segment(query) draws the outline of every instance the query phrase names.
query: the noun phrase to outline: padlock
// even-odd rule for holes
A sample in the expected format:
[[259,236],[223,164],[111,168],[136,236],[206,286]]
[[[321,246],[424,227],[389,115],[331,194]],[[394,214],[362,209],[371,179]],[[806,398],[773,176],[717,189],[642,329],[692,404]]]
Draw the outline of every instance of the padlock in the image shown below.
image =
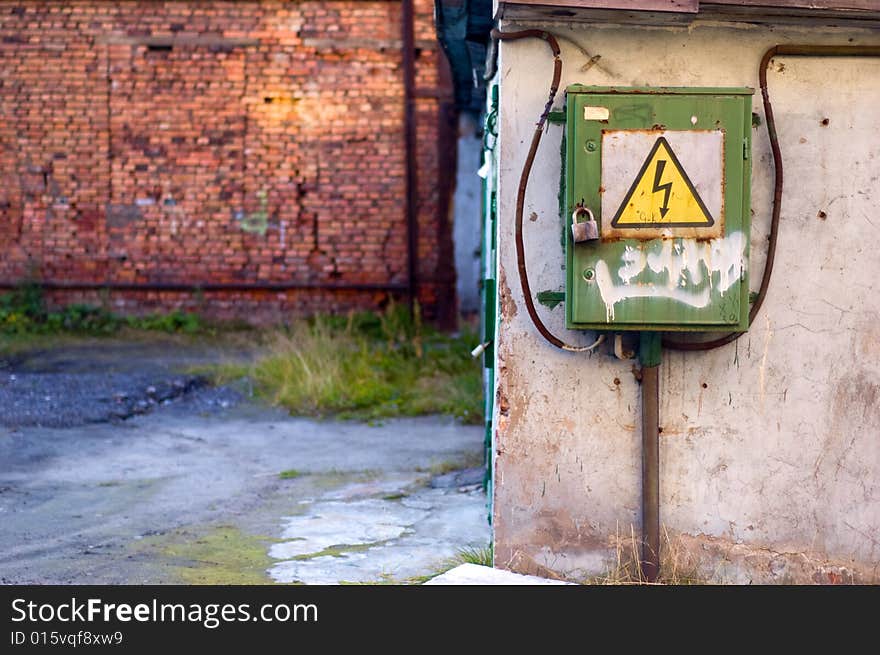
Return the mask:
[[[587,207],[577,206],[573,212],[571,225],[573,241],[577,243],[599,239],[598,225],[591,210]],[[588,220],[582,223],[578,223],[578,218],[581,213],[586,213],[588,216]]]

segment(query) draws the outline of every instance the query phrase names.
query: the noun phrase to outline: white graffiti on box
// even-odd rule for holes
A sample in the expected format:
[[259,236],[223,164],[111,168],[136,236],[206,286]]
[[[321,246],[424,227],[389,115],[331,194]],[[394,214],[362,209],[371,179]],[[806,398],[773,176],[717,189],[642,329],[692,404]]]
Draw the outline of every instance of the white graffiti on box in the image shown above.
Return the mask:
[[[628,299],[651,297],[670,299],[699,309],[708,306],[713,288],[722,295],[742,276],[746,266],[745,256],[746,240],[742,232],[734,232],[723,238],[701,241],[689,239],[648,242],[642,247],[626,246],[621,258],[622,264],[614,274],[603,259],[596,264],[596,281],[610,323],[614,320],[614,308],[617,303]],[[648,268],[654,275],[651,282],[638,280]],[[655,276],[661,274],[667,272],[667,284],[657,284]]]

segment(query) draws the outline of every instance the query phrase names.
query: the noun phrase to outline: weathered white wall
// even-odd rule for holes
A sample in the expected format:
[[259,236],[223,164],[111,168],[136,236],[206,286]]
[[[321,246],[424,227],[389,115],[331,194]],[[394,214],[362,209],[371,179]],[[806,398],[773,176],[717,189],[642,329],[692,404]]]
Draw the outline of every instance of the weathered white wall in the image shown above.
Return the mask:
[[[714,558],[709,576],[736,581],[823,579],[818,562],[843,563],[859,580],[880,575],[880,191],[880,60],[779,57],[768,75],[786,169],[779,248],[769,294],[755,325],[738,342],[708,353],[665,353],[661,371],[661,523],[673,534]],[[516,188],[534,125],[545,101],[553,61],[543,41],[503,43],[499,63],[500,107],[498,388],[496,401],[494,528],[497,565],[531,573],[544,567],[576,578],[608,568],[615,534],[638,534],[640,493],[639,390],[631,371],[633,361],[619,361],[604,351],[591,356],[562,353],[542,340],[525,312],[518,280],[513,235]],[[689,28],[544,26],[572,39],[601,60],[585,72],[586,55],[562,41],[565,84],[705,86],[758,86],[758,65],[764,50],[777,43],[879,44],[879,33],[696,23]],[[562,126],[548,127],[529,185],[524,232],[533,291],[563,289],[564,275],[557,202]],[[756,290],[763,269],[774,179],[764,123],[753,131],[751,287]],[[551,310],[538,306],[547,323],[570,342],[581,336],[562,329],[563,306]],[[759,91],[753,109],[763,117]]]

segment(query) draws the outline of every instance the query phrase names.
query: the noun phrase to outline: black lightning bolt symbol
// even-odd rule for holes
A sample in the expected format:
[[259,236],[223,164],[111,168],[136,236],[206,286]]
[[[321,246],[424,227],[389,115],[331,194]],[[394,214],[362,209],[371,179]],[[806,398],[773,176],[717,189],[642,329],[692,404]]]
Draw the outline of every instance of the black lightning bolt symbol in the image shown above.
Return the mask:
[[660,209],[661,217],[664,219],[669,210],[668,205],[669,197],[671,192],[672,182],[669,182],[665,184],[660,184],[667,160],[658,160],[655,175],[652,193],[656,193],[660,191],[664,191],[664,197],[662,205]]

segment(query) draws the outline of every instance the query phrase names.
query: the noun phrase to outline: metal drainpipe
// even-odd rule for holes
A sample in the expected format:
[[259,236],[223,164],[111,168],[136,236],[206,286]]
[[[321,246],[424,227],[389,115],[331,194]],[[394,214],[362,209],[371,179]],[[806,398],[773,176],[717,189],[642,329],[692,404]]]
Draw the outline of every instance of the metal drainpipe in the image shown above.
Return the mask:
[[406,200],[408,279],[408,290],[410,309],[414,310],[418,292],[418,183],[416,153],[415,88],[414,16],[413,0],[401,0],[402,60],[405,108],[404,121],[405,154],[406,164]]
[[[211,292],[232,291],[281,291],[303,289],[357,291],[393,291],[404,292],[408,290],[407,285],[383,283],[370,284],[320,282],[310,283],[306,282],[256,283],[180,283],[174,282],[166,283],[90,282],[48,280],[44,281],[36,280],[34,284],[47,290],[74,290],[78,291],[101,290],[128,291],[159,291],[182,292],[207,291]],[[23,282],[0,281],[0,289],[13,289],[21,286]]]
[[642,405],[642,537],[640,566],[642,575],[646,581],[652,583],[657,580],[660,570],[660,537],[659,460],[659,369],[661,358],[661,335],[655,332],[642,332],[640,336],[641,385]]

